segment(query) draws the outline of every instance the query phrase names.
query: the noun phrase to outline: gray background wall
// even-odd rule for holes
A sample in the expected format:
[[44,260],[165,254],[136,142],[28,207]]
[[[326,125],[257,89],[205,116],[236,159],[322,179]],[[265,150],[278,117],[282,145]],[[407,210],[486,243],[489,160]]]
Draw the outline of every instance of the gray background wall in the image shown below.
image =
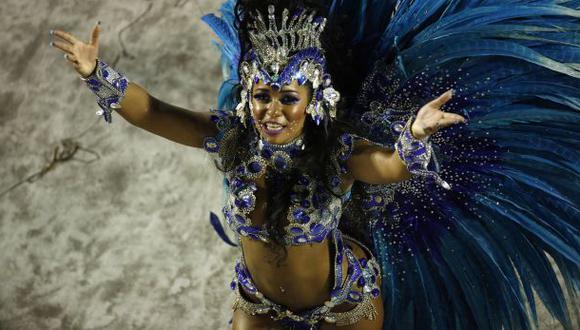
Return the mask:
[[[102,20],[101,57],[164,101],[190,109],[205,110],[213,106],[220,79],[217,50],[210,46],[211,32],[199,19],[202,13],[215,12],[221,2],[216,0],[115,1],[109,0],[43,1],[3,0],[0,6],[0,193],[42,169],[63,139],[72,138],[82,147],[71,160],[59,162],[42,176],[0,195],[0,329],[228,329],[232,295],[228,287],[237,251],[220,242],[208,223],[209,210],[219,212],[222,199],[220,177],[203,151],[175,144],[132,126],[117,115],[110,126],[94,115],[97,108],[93,97],[58,51],[49,47],[49,29],[62,29],[86,40],[95,21]],[[542,310],[542,329],[559,329],[555,322]],[[99,153],[100,159],[88,163],[94,156],[91,152]]]

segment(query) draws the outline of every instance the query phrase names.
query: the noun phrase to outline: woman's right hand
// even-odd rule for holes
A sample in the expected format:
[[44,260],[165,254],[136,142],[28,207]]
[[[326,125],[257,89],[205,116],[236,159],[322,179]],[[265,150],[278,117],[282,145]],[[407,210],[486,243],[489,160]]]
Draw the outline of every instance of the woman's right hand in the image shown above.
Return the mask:
[[79,40],[72,35],[66,32],[58,30],[51,30],[51,35],[61,38],[50,43],[50,45],[63,51],[66,59],[81,76],[86,78],[93,72],[96,66],[96,61],[98,54],[98,41],[100,30],[100,20],[91,31],[90,42],[86,43]]

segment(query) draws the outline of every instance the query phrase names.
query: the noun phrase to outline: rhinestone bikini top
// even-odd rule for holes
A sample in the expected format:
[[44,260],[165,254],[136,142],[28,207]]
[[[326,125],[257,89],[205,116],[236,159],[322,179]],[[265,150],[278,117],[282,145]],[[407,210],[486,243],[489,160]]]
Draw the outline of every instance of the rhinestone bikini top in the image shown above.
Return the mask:
[[[321,180],[302,173],[291,190],[289,208],[287,214],[288,223],[285,227],[284,241],[286,245],[299,245],[316,242],[322,242],[332,230],[336,229],[342,214],[342,206],[350,197],[350,191],[344,193],[340,191],[342,182],[339,175],[331,177],[330,182],[326,183]],[[258,188],[253,180],[262,174],[266,164],[253,156],[250,160],[225,174],[225,184],[227,196],[225,205],[222,210],[229,227],[237,234],[261,241],[268,242],[269,236],[266,230],[258,226],[253,225],[249,216],[256,206],[256,198],[255,193]],[[232,134],[232,128],[236,125],[241,125],[235,116],[228,112],[213,110],[212,119],[218,127],[218,135],[205,138],[204,147],[210,154],[217,154],[219,160],[227,151],[221,143],[228,134]],[[346,173],[346,160],[350,157],[353,147],[353,136],[344,133],[340,140],[341,149],[336,152],[336,165],[341,173]],[[285,157],[278,154],[279,159],[273,158],[277,153],[266,150],[261,152],[274,169],[282,170],[286,169],[288,163],[284,161]]]

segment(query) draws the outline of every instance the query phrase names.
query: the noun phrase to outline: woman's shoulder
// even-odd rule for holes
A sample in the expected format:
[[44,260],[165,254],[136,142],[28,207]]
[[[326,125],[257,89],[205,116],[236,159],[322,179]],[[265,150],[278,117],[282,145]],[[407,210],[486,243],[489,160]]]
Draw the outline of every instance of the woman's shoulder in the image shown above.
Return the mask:
[[206,137],[204,140],[204,148],[208,153],[219,154],[222,150],[224,142],[231,139],[230,135],[235,134],[241,125],[241,123],[236,115],[231,111],[211,109],[211,121],[216,125],[217,131],[216,135]]

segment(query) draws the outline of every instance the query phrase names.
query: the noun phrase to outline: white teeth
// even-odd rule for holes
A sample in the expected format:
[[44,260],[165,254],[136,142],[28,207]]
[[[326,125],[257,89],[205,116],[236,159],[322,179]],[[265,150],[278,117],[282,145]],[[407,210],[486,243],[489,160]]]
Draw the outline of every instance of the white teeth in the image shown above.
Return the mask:
[[279,130],[283,128],[283,126],[279,124],[271,123],[266,123],[265,126],[268,130]]

